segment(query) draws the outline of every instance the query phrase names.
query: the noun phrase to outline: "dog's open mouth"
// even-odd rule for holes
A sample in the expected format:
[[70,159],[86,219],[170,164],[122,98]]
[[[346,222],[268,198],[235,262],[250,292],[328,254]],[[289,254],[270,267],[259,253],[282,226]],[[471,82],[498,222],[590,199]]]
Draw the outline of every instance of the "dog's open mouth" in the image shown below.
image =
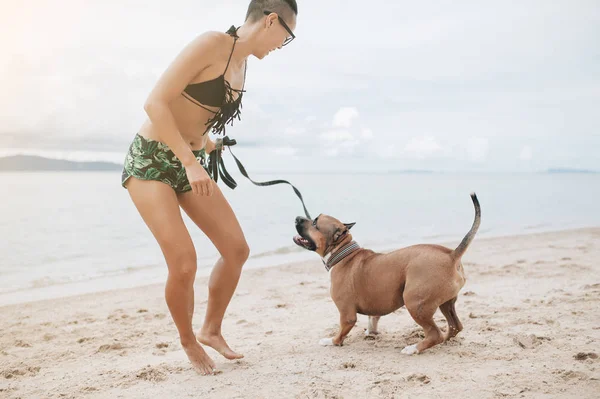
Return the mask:
[[310,240],[306,239],[299,235],[297,235],[292,238],[297,245],[309,250],[315,250],[316,248],[315,244]]

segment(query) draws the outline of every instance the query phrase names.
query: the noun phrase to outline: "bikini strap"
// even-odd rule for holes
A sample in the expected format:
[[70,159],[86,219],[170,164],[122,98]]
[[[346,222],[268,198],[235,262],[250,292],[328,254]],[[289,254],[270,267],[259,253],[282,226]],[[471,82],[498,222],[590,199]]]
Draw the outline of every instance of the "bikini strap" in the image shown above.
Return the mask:
[[233,25],[225,32],[234,38],[234,40],[231,52],[225,69],[223,73],[223,76],[227,70],[231,60],[235,47],[236,42],[239,37],[237,34],[237,28]]

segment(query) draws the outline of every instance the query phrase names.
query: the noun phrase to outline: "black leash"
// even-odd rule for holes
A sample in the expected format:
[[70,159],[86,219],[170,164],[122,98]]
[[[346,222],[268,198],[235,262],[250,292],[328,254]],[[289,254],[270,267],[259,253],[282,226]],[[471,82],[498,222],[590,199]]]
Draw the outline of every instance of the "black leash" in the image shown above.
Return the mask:
[[221,154],[225,146],[230,148],[229,150],[235,161],[240,171],[240,173],[257,186],[269,186],[286,183],[290,185],[302,203],[306,217],[312,219],[304,203],[303,197],[298,189],[289,182],[281,179],[264,182],[256,182],[249,177],[245,168],[239,160],[233,153],[230,147],[237,144],[236,140],[225,136],[224,138],[216,140],[216,148],[209,154],[209,169],[215,182],[218,182],[219,175],[227,186],[234,190],[238,185],[227,171]]

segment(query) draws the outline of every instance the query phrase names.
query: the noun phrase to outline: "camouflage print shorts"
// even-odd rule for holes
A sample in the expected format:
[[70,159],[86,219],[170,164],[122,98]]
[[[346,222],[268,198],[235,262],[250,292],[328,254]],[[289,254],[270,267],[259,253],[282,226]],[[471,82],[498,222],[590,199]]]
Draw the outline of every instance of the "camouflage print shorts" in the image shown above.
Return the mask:
[[[141,180],[153,180],[165,183],[172,187],[178,194],[192,190],[188,181],[185,169],[181,162],[169,148],[166,144],[155,140],[147,139],[137,133],[126,155],[122,175],[122,186],[124,187],[127,180],[132,176]],[[199,162],[207,171],[211,175],[208,169],[208,161],[206,152],[205,149],[192,151]]]

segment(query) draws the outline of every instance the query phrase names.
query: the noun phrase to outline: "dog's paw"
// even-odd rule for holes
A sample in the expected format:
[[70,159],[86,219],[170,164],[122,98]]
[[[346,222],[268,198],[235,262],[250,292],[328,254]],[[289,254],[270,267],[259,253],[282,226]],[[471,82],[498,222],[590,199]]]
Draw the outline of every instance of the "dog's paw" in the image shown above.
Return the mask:
[[401,352],[403,354],[409,355],[418,354],[419,352],[417,348],[417,344],[413,344],[415,345],[410,345],[405,347]]
[[374,336],[379,334],[379,332],[377,331],[371,331],[367,328],[364,332],[365,335],[368,336]]
[[333,339],[334,338],[322,338],[321,340],[320,338],[319,344],[322,346],[334,346]]

